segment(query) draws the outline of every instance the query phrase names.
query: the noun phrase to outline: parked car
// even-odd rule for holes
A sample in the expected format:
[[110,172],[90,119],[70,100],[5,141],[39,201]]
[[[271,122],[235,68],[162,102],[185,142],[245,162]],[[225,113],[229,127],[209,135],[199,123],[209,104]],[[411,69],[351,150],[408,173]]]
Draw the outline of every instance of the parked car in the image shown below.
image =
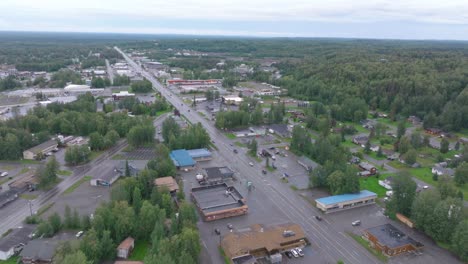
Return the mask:
[[295,249],[292,249],[290,250],[292,254],[296,259],[297,257],[298,259],[299,255],[296,251]]
[[262,173],[266,175],[267,173],[268,172],[264,169],[262,169]]
[[357,220],[352,222],[352,226],[360,226],[361,224],[361,220]]
[[237,154],[239,152],[237,151],[239,150],[235,149],[232,151]]
[[249,165],[253,167],[255,165],[251,162],[249,162]]
[[301,248],[295,248],[295,250],[301,258],[302,256],[303,258],[304,254]]
[[82,236],[84,232],[85,231],[80,231],[76,234],[76,238],[78,238]]
[[315,217],[318,221],[322,221],[322,217],[318,216],[315,216]]
[[291,252],[290,251],[286,251],[285,254],[287,257],[291,259],[292,257],[293,259],[293,256]]
[[8,172],[2,172],[0,175],[0,177],[4,177],[8,176]]

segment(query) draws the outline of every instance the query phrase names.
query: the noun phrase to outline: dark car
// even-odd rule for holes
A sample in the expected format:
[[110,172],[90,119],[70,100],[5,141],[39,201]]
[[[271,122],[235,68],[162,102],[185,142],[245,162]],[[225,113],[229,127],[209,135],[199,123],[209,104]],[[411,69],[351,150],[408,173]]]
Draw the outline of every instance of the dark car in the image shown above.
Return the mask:
[[236,149],[233,150],[234,153],[238,153],[238,150]]
[[318,216],[315,216],[315,217],[318,221],[322,221],[322,217]]
[[291,259],[292,257],[293,259],[293,256],[291,252],[290,251],[286,251],[285,254],[287,257]]
[[267,171],[264,169],[262,169],[262,173],[265,174],[267,174]]

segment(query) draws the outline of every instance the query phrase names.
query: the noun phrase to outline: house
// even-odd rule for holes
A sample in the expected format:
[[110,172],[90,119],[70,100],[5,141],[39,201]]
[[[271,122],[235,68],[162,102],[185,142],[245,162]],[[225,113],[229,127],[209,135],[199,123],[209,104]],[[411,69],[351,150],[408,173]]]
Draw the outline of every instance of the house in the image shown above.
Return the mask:
[[159,188],[166,187],[169,191],[171,194],[175,194],[179,189],[179,186],[176,181],[172,176],[166,176],[168,177],[163,177],[155,179],[153,184]]
[[422,249],[424,245],[408,236],[399,230],[391,224],[382,225],[370,228],[363,231],[363,237],[369,242],[370,246],[376,249],[376,250],[389,257],[399,255],[407,252],[411,252],[416,251]]
[[24,151],[23,152],[23,158],[28,160],[32,160],[36,159],[39,155],[44,155],[49,152],[50,152],[58,147],[58,143],[54,138],[43,143]]
[[364,135],[357,135],[359,136],[354,136],[352,140],[353,143],[357,145],[361,146],[365,145],[368,141],[369,140],[368,136]]
[[432,174],[437,174],[439,176],[443,175],[454,176],[455,172],[453,169],[444,167],[437,164],[433,167],[432,166],[432,171],[431,169]]
[[26,244],[20,254],[20,257],[23,264],[39,264],[52,263],[55,252],[58,243],[49,240],[41,239],[36,239],[32,240]]
[[377,168],[375,167],[371,164],[367,162],[360,162],[358,165],[361,170],[369,172],[369,175],[375,175],[377,172]]
[[441,129],[435,128],[429,128],[425,129],[425,132],[432,135],[440,135],[443,131]]
[[407,120],[413,124],[413,125],[417,125],[421,123],[422,121],[419,117],[412,115],[414,116],[409,116]]
[[356,164],[360,163],[360,158],[359,158],[355,156],[351,156],[353,157],[348,161],[352,164]]
[[132,237],[128,237],[123,241],[121,242],[117,249],[117,257],[121,258],[126,259],[130,256],[131,252],[134,248],[134,240]]
[[27,225],[17,228],[13,229],[9,234],[4,237],[0,238],[0,260],[7,260],[16,253],[21,248],[21,244],[26,244],[30,239],[29,237],[36,227],[31,225]]
[[372,145],[370,148],[371,151],[374,152],[378,152],[378,151],[380,147],[381,146],[376,145]]
[[238,231],[230,232],[223,236],[221,242],[221,246],[226,256],[230,261],[230,263],[257,263],[256,258],[263,258],[267,257],[271,259],[276,259],[280,261],[275,263],[281,263],[282,258],[281,253],[297,247],[303,248],[307,245],[308,241],[304,231],[300,225],[292,223],[285,223],[269,226],[265,226],[260,224],[256,224]]
[[305,156],[302,156],[298,158],[297,162],[302,166],[308,171],[310,171],[317,167],[317,163],[313,161]]
[[291,136],[291,132],[287,124],[273,124],[269,126],[269,132],[272,133],[276,134],[284,138],[292,137]]
[[459,142],[463,144],[468,144],[468,138],[466,137],[461,137],[460,139],[459,137]]

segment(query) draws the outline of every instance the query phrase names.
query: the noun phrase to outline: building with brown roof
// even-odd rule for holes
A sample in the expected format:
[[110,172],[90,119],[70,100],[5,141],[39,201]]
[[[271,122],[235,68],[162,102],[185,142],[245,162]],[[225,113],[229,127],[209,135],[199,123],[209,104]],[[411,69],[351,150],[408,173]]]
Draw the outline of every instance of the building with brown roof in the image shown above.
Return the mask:
[[370,246],[381,252],[385,255],[390,256],[395,256],[403,253],[408,252],[416,251],[422,249],[424,245],[408,236],[394,226],[389,224],[382,225],[370,228],[363,231],[363,237],[369,241]]
[[308,242],[308,241],[303,230],[299,225],[292,223],[287,223],[271,226],[266,226],[259,224],[254,225],[244,231],[238,231],[229,233],[222,237],[221,247],[228,258],[234,263],[238,263],[237,259],[254,258],[263,258],[261,257],[276,255],[296,247],[304,247]]
[[179,189],[179,187],[175,179],[171,176],[166,176],[168,177],[163,177],[155,179],[154,182],[155,186],[159,187],[159,188],[163,187],[167,187],[168,188],[170,193],[176,193]]
[[127,259],[130,255],[134,247],[134,240],[132,237],[128,237],[123,241],[121,243],[117,249],[117,257]]
[[225,183],[220,184],[192,188],[191,192],[191,196],[201,215],[204,221],[211,221],[247,214],[248,210],[248,207],[244,198],[234,186],[229,186]]

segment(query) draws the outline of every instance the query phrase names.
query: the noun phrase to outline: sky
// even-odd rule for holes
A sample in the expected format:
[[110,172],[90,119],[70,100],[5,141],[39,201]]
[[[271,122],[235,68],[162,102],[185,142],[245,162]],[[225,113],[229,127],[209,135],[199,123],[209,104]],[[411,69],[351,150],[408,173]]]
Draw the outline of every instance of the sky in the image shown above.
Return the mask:
[[274,37],[328,37],[351,38],[468,40],[468,0],[281,0],[103,0],[0,0],[0,31],[44,31],[167,34],[212,35]]

